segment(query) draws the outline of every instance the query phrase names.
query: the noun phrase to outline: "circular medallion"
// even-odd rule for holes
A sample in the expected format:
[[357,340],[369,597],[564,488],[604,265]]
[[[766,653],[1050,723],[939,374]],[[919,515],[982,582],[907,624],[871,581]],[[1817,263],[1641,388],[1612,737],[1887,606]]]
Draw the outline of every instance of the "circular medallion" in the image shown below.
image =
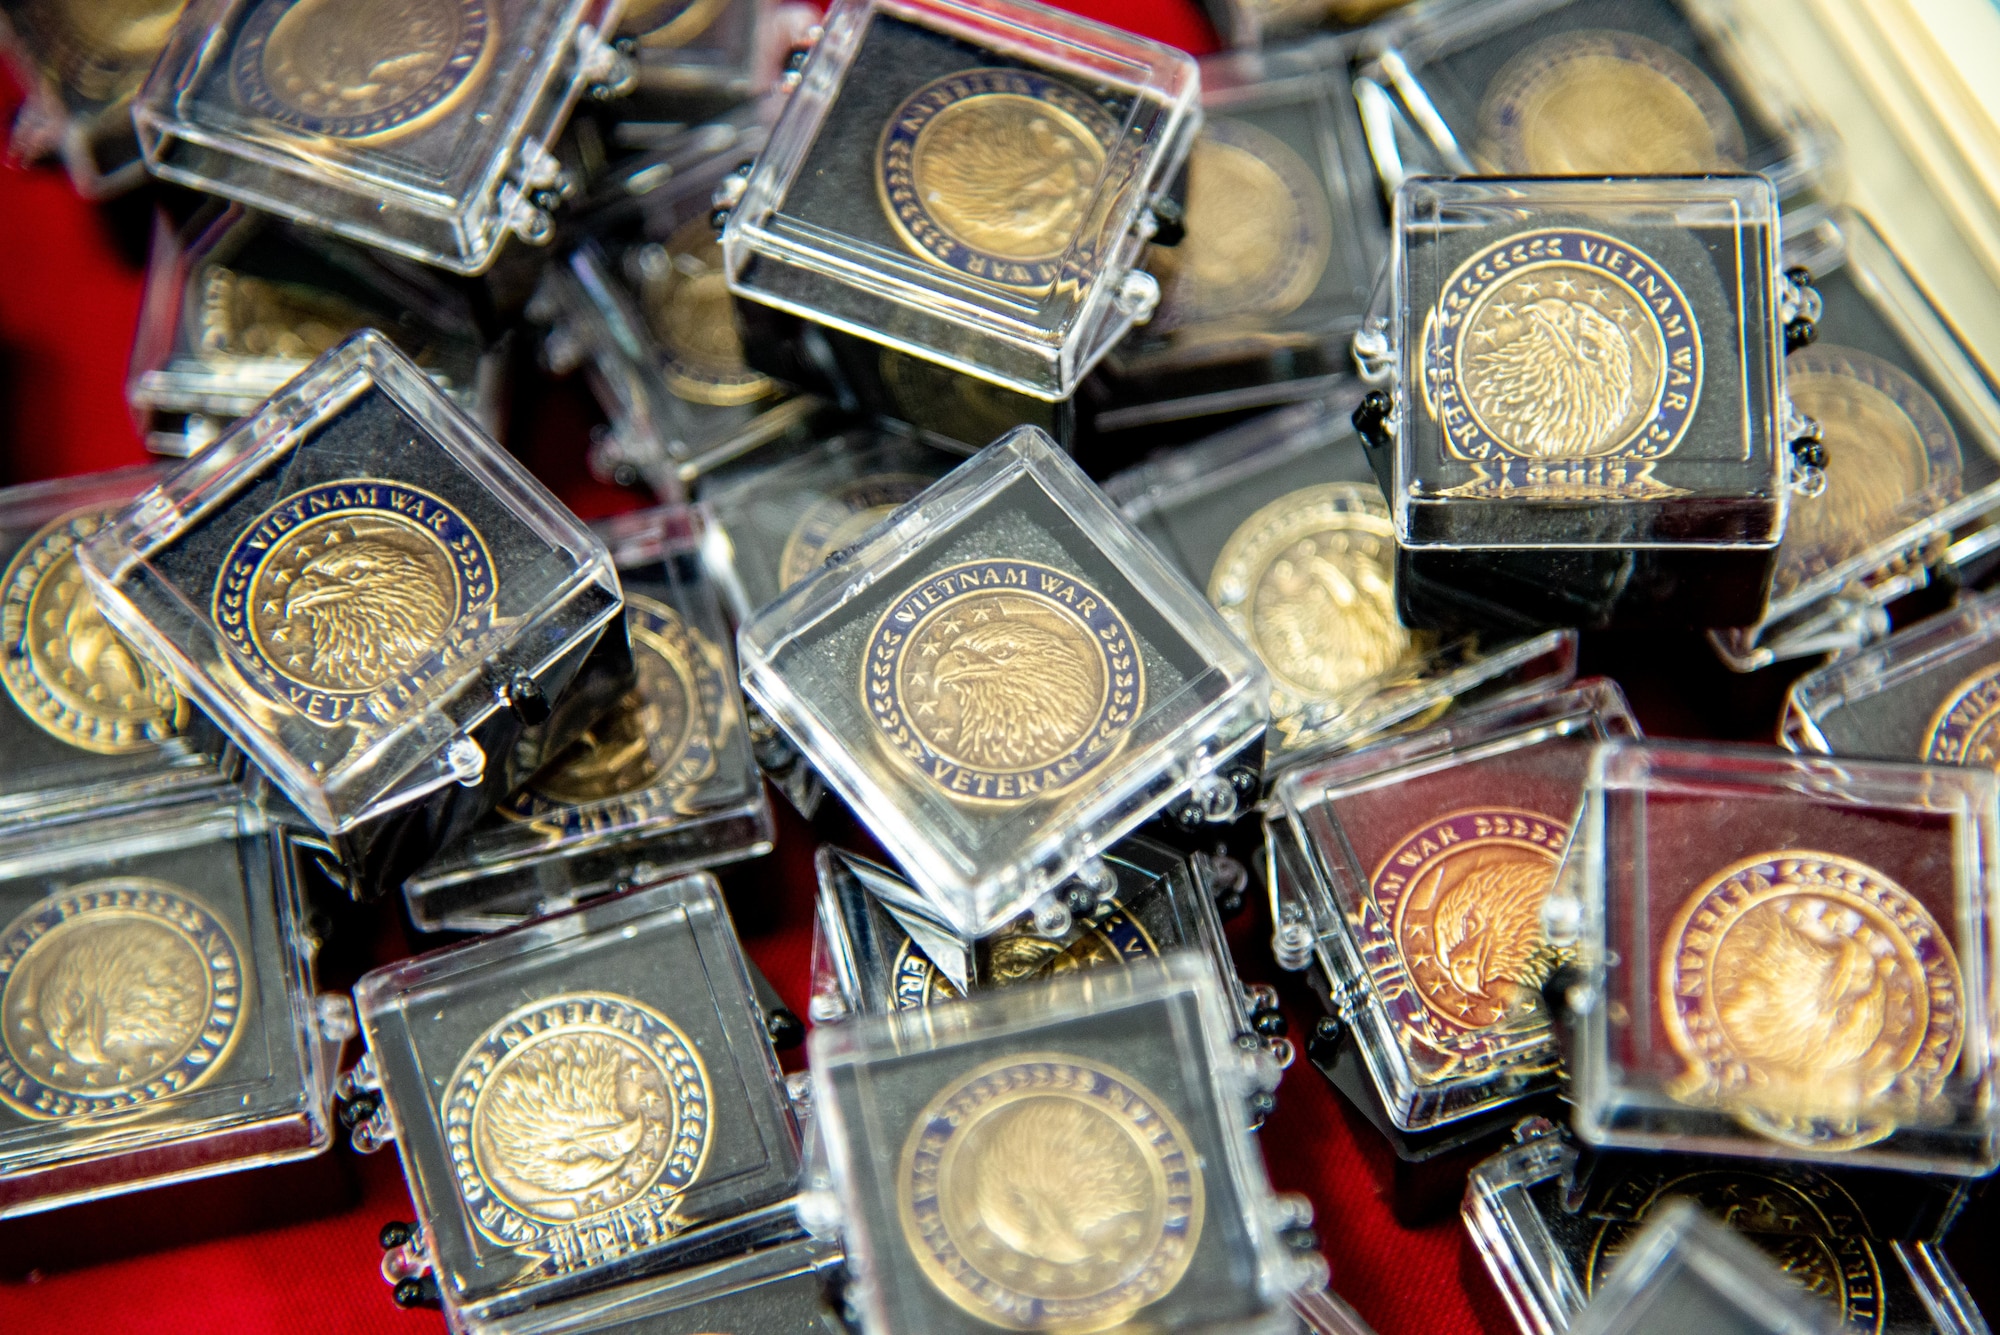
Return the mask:
[[1851,1149],[1881,1140],[1937,1097],[1957,1057],[1962,1035],[1962,985],[1952,946],[1921,902],[1879,872],[1857,861],[1816,851],[1788,849],[1738,861],[1710,878],[1682,905],[1659,950],[1660,1007],[1668,1037],[1687,1067],[1668,1092],[1685,1103],[1724,1108],[1755,1130],[1782,1143],[1813,1149]]
[[1796,410],[1820,423],[1829,458],[1839,458],[1839,467],[1826,469],[1826,491],[1814,498],[1794,498],[1773,580],[1773,595],[1783,597],[1809,579],[1889,539],[1922,514],[1957,498],[1961,463],[1958,436],[1936,401],[1918,381],[1891,363],[1868,352],[1817,343],[1790,354],[1785,360],[1785,389]]
[[486,70],[497,42],[486,0],[261,0],[243,25],[230,62],[236,96],[255,114],[308,133],[347,140],[375,139],[408,133],[431,123],[459,104]]
[[44,70],[73,95],[88,101],[113,102],[135,93],[169,38],[186,0],[30,0],[8,16],[19,31],[24,49],[34,53]]
[[901,1010],[926,1009],[935,1003],[961,999],[962,993],[927,957],[911,940],[904,939],[890,968],[895,1009]]
[[900,1159],[898,1202],[905,1241],[931,1284],[976,1319],[1010,1329],[1092,1332],[1118,1325],[1175,1288],[1191,1262],[1204,1222],[1204,1190],[1198,1156],[1177,1119],[1154,1094],[1111,1066],[1064,1054],[1024,1054],[979,1066],[939,1093],[916,1118]]
[[1102,108],[1068,84],[1027,70],[971,69],[930,82],[911,95],[887,119],[878,154],[878,187],[884,209],[906,246],[936,265],[999,285],[1029,291],[1045,290],[1062,275],[1063,261],[1089,216],[1096,184],[1118,129]]
[[551,1228],[618,1214],[668,1219],[674,1201],[697,1179],[710,1144],[711,1096],[705,1066],[685,1037],[668,1019],[632,999],[604,992],[555,995],[522,1008],[494,1025],[467,1053],[445,1089],[441,1108],[459,1192],[481,1234],[515,1247],[547,1236]]
[[930,429],[968,445],[984,445],[1023,425],[1034,424],[1038,410],[1021,395],[971,375],[889,348],[882,348],[876,366],[890,400],[891,414],[922,429]]
[[241,956],[226,927],[205,908],[174,885],[145,877],[115,877],[74,885],[34,904],[0,934],[0,1102],[38,1121],[128,1111],[192,1090],[222,1065],[240,1032],[245,1001]]
[[1429,1015],[1452,1030],[1476,1030],[1541,1014],[1540,987],[1555,960],[1542,935],[1541,912],[1568,837],[1567,825],[1531,811],[1480,807],[1456,812],[1428,822],[1404,838],[1379,864],[1370,881],[1370,899],[1392,936],[1414,992]]
[[638,259],[641,301],[649,327],[664,354],[663,372],[671,391],[686,400],[716,406],[741,406],[773,393],[776,382],[747,366],[737,328],[720,243],[706,215],[692,219],[674,232],[664,245],[647,246]]
[[671,49],[683,46],[706,32],[728,5],[728,0],[641,0],[626,7],[618,29],[620,35],[636,37],[642,49]]
[[100,530],[116,512],[89,509],[60,517],[29,538],[16,552],[0,580],[0,630],[5,636],[4,658],[0,658],[0,680],[14,704],[41,729],[64,743],[100,754],[140,753],[177,734],[188,723],[189,707],[159,670],[135,651],[105,620],[74,557],[75,546]]
[[864,652],[860,688],[863,704],[886,744],[957,802],[1013,804],[1061,791],[1079,782],[1120,752],[1145,702],[1144,666],[1123,616],[1100,593],[1063,571],[1036,562],[1000,559],[967,562],[941,571],[908,588],[877,621]]
[[1310,166],[1284,142],[1250,123],[1212,117],[1195,142],[1189,161],[1186,237],[1178,246],[1153,250],[1150,266],[1161,282],[1160,308],[1153,321],[1161,329],[1235,317],[1274,319],[1294,311],[1316,291],[1331,253],[1333,224],[1325,188]]
[[662,803],[671,805],[716,772],[716,750],[723,732],[711,737],[711,727],[726,725],[733,715],[721,649],[664,604],[628,591],[624,603],[638,681],[606,715],[498,808],[504,816],[518,820],[559,820],[571,809],[657,790]]
[[1295,714],[1309,701],[1329,698],[1402,664],[1413,652],[1414,640],[1397,617],[1394,588],[1394,526],[1378,488],[1333,482],[1302,488],[1263,506],[1238,526],[1223,546],[1209,577],[1208,598],[1232,629],[1257,651],[1274,678],[1273,714]]
[[1678,1198],[1690,1200],[1763,1251],[1797,1287],[1837,1307],[1847,1329],[1862,1335],[1879,1335],[1883,1327],[1882,1277],[1875,1251],[1857,1226],[1863,1217],[1849,1195],[1833,1179],[1795,1166],[1777,1174],[1709,1168],[1661,1175],[1640,1200],[1615,1203],[1621,1208],[1593,1211],[1602,1221],[1591,1241],[1584,1279],[1587,1294],[1594,1294],[1655,1210]]
[[1957,684],[1945,698],[1930,722],[1921,759],[1928,762],[2000,769],[2000,662],[1983,668]]
[[852,545],[903,504],[929,487],[937,479],[921,474],[892,473],[872,475],[845,482],[812,502],[788,535],[780,556],[779,581],[781,588],[789,588],[820,568],[829,556]]
[[1564,33],[1539,41],[1512,58],[1490,82],[1478,114],[1480,152],[1495,173],[1506,175],[1585,175],[1699,174],[1742,171],[1746,153],[1744,134],[1727,97],[1698,67],[1666,46],[1632,33],[1588,30]]
[[282,500],[243,530],[221,564],[211,615],[257,685],[274,699],[319,724],[349,722],[369,696],[386,688],[416,693],[436,668],[438,654],[457,639],[467,620],[490,612],[496,579],[483,538],[462,516],[434,495],[404,486],[350,479],[317,485]]
[[1693,418],[1702,382],[1702,349],[1692,310],[1670,275],[1639,250],[1608,236],[1568,227],[1519,233],[1476,252],[1454,271],[1426,324],[1423,343],[1425,397],[1454,457],[1468,460],[1513,457],[1540,461],[1661,457],[1677,446]]

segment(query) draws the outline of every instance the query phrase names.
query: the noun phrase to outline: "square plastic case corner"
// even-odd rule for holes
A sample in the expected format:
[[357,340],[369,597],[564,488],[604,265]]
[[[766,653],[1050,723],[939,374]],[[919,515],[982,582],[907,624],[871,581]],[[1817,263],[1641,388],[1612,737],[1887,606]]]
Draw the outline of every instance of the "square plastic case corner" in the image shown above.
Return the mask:
[[1025,428],[1002,439],[906,504],[850,552],[751,616],[738,635],[746,691],[833,788],[868,819],[877,837],[923,892],[935,916],[965,938],[985,936],[1010,922],[1111,843],[1197,784],[1229,785],[1216,773],[1262,734],[1268,715],[1269,678],[1208,604],[1106,504],[1101,492],[1039,431]]

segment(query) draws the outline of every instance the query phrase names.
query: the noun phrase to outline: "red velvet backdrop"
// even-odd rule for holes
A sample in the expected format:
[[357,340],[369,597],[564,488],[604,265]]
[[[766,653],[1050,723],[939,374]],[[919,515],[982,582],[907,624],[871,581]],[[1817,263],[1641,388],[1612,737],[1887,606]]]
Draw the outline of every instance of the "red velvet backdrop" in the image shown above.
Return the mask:
[[[157,1332],[424,1335],[444,1329],[439,1315],[395,1309],[379,1273],[378,1227],[412,1211],[393,1150],[355,1157],[344,1141],[320,1160],[0,1224],[0,1332]],[[103,212],[77,199],[59,169],[0,166],[0,481],[11,483],[117,466],[146,458],[123,401],[123,379],[140,300],[145,203],[127,200]],[[1312,1198],[1334,1285],[1382,1335],[1509,1335],[1513,1326],[1455,1220],[1414,1231],[1396,1226],[1382,1197],[1388,1152],[1302,1060],[1279,1090],[1279,1110],[1260,1134],[1274,1182]],[[804,1015],[809,967],[813,834],[780,803],[782,827],[778,853],[726,875],[732,908],[748,949],[797,1012]],[[1593,668],[1618,673],[1655,732],[1769,736],[1771,689],[1734,711],[1715,702],[1733,686],[1698,647],[1608,643],[1587,650]],[[525,374],[516,392],[509,442],[586,518],[633,506],[641,497],[591,481],[581,463],[595,410],[577,382],[550,384]],[[1200,53],[1215,49],[1215,35],[1190,0],[1069,0],[1071,9]],[[345,987],[360,969],[410,951],[396,914],[380,905],[340,922],[345,938],[322,963],[322,983]],[[1270,964],[1266,916],[1255,901],[1231,928],[1244,975],[1280,984],[1296,1036],[1313,1015],[1311,998]],[[1985,1269],[1981,1250],[1963,1228],[1952,1249],[1968,1278]],[[0,79],[0,125],[11,116],[14,92]]]

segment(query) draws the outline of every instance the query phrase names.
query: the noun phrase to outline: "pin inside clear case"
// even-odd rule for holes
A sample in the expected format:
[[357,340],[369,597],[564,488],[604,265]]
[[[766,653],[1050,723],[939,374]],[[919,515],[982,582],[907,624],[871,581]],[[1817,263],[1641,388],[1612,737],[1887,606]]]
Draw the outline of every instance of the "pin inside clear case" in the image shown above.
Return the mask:
[[601,36],[622,8],[613,0],[426,0],[372,11],[357,25],[353,11],[321,0],[191,0],[134,105],[134,119],[149,169],[163,179],[224,196],[402,255],[472,275],[489,268],[508,233],[539,244],[553,232],[549,212],[571,187],[549,148],[581,92],[629,87],[633,68]]
[[845,1329],[829,1304],[829,1292],[842,1275],[839,1249],[808,1237],[660,1277],[635,1281],[519,1317],[482,1323],[484,1335],[706,1335],[720,1331],[735,1335],[843,1335]]
[[1394,530],[1388,507],[1350,420],[1355,393],[1272,412],[1114,476],[1104,486],[1121,513],[1196,585],[1262,660],[1272,679],[1272,728],[1266,748],[1269,769],[1344,747],[1447,708],[1563,684],[1575,673],[1575,632],[1557,631],[1524,638],[1437,635],[1405,628],[1395,606]]
[[732,204],[724,244],[732,289],[747,298],[1041,399],[1065,399],[1112,343],[1153,311],[1159,285],[1133,265],[1156,225],[1150,206],[1170,187],[1199,125],[1198,74],[1191,56],[1024,0],[843,0],[835,6],[746,188]]
[[0,6],[0,57],[6,57],[25,99],[15,113],[8,148],[19,162],[59,155],[79,193],[92,200],[114,196],[144,181],[144,170],[131,122],[131,102],[165,43],[182,8],[181,0],[161,0],[109,9],[88,0],[55,4],[48,0],[9,0]]
[[1572,835],[1594,744],[1606,738],[1635,736],[1639,729],[1616,685],[1600,677],[1527,701],[1467,711],[1445,725],[1282,775],[1273,791],[1285,822],[1272,836],[1293,845],[1287,867],[1296,869],[1277,920],[1304,923],[1315,936],[1311,954],[1326,978],[1333,1011],[1351,1032],[1384,1110],[1401,1131],[1422,1130],[1487,1112],[1554,1083],[1558,1056],[1540,987],[1569,957],[1545,937],[1541,913]]
[[1952,767],[1800,757],[1769,749],[1686,743],[1612,742],[1597,750],[1573,854],[1544,915],[1553,942],[1574,941],[1583,982],[1569,990],[1572,1088],[1577,1133],[1592,1145],[1843,1163],[1968,1176],[1990,1172],[2000,1159],[1992,1096],[1989,914],[1996,792],[1993,773]]
[[739,622],[818,570],[830,558],[850,548],[901,507],[966,460],[964,455],[901,431],[852,426],[800,450],[777,448],[745,458],[741,464],[699,479],[696,494],[712,518],[707,547],[710,569]]
[[1306,1221],[1303,1203],[1273,1196],[1246,1126],[1244,1101],[1275,1078],[1266,1056],[1237,1047],[1210,966],[1182,955],[1155,967],[1103,972],[998,992],[957,1005],[820,1027],[809,1038],[817,1121],[828,1151],[839,1224],[869,1335],[1103,1326],[1135,1319],[1160,1332],[1218,1328],[1275,1332],[1290,1329],[1289,1292],[1322,1280],[1325,1266],[1286,1243]]
[[1964,1201],[1965,1186],[1880,1172],[1646,1153],[1583,1154],[1545,1121],[1523,1123],[1518,1143],[1475,1168],[1464,1199],[1464,1222],[1473,1244],[1523,1333],[1548,1335],[1576,1329],[1581,1310],[1599,1293],[1647,1226],[1686,1204],[1704,1211],[1783,1269],[1794,1306],[1811,1293],[1854,1328],[1889,1335],[1975,1335],[1983,1328],[1956,1273],[1937,1244]]
[[[1384,94],[1386,116],[1369,130],[1378,161],[1394,171],[1512,176],[1701,175],[1751,171],[1770,179],[1788,211],[1824,207],[1841,181],[1840,140],[1811,111],[1727,0],[1505,0],[1498,4],[1445,0],[1390,20],[1362,38],[1359,76]],[[1401,144],[1421,144],[1418,160],[1405,162]]]
[[6,564],[0,576],[0,630],[7,648],[0,656],[0,740],[9,761],[0,783],[0,826],[21,825],[87,811],[100,814],[188,789],[221,785],[239,763],[220,732],[175,689],[170,679],[109,626],[99,610],[75,558],[76,546],[100,531],[161,475],[158,469],[137,468],[0,490],[0,549]]
[[308,819],[336,842],[352,890],[370,894],[393,887],[437,846],[477,820],[605,711],[632,682],[616,575],[602,542],[491,441],[383,336],[368,330],[331,351],[208,450],[167,477],[77,550],[107,619],[241,746]]
[[1347,72],[1351,46],[1335,39],[1292,48],[1203,58],[1201,76],[1205,121],[1189,157],[1184,239],[1171,247],[1149,246],[1143,263],[1162,288],[1158,310],[1108,354],[1089,397],[1104,400],[1091,414],[1098,432],[1310,398],[1353,376],[1348,344],[1360,325],[1387,249],[1387,232],[1374,188]]
[[[1137,835],[1122,841],[1103,859],[1114,880],[1108,895],[1092,910],[1043,924],[1028,916],[983,941],[964,941],[933,920],[921,894],[895,872],[844,850],[822,845],[815,858],[819,889],[816,920],[813,1019],[823,1023],[855,1014],[884,1014],[927,1007],[985,991],[1094,969],[1154,961],[1170,951],[1189,950],[1212,961],[1239,1033],[1258,1043],[1253,1015],[1266,1007],[1242,983],[1224,937],[1215,897],[1241,865],[1223,866],[1207,853],[1188,856]],[[1289,1048],[1281,1038],[1273,1044],[1281,1063],[1289,1060]]]
[[455,1329],[469,1330],[663,1270],[740,1252],[770,1235],[772,1206],[797,1189],[799,1135],[738,941],[713,878],[699,874],[610,899],[376,970],[354,989],[369,1055],[348,1081],[379,1093],[382,1106],[356,1130],[364,1148],[394,1137],[424,1230],[425,1254]]
[[771,815],[744,725],[733,647],[715,589],[700,569],[703,523],[696,511],[674,505],[625,515],[594,525],[618,568],[636,674],[632,690],[468,835],[430,861],[404,885],[412,916],[423,927],[489,928],[531,914],[548,895],[545,873],[550,859],[564,860],[560,894],[580,897],[624,883],[644,884],[690,869],[761,855],[772,847]]
[[797,585],[745,622],[738,639],[746,690],[836,792],[869,817],[872,831],[923,891],[935,918],[971,939],[999,930],[1174,797],[1196,788],[1201,809],[1219,819],[1235,815],[1238,789],[1219,772],[1260,737],[1268,716],[1269,679],[1208,604],[1109,508],[1098,489],[1042,433],[1027,428],[998,441],[908,504],[843,559]]
[[1990,767],[2000,760],[2000,713],[2000,596],[1982,595],[1915,625],[1870,648],[1835,660],[1799,678],[1789,691],[1779,740],[1793,751]]
[[29,1213],[146,1187],[307,1157],[333,1142],[332,1091],[342,1045],[355,1028],[346,996],[314,996],[313,942],[306,932],[292,845],[259,810],[232,797],[167,804],[70,825],[55,839],[45,827],[0,838],[0,1003],[0,1216]]
[[194,413],[226,422],[248,414],[329,349],[369,326],[385,334],[491,434],[497,435],[503,358],[484,340],[467,296],[425,269],[217,201],[177,230],[160,214],[155,224],[145,298],[127,382],[127,397],[146,429],[160,416]]
[[1397,195],[1390,326],[1384,341],[1371,332],[1355,344],[1365,367],[1394,382],[1384,442],[1399,549],[1398,592],[1406,617],[1421,622],[1601,626],[1616,620],[1706,625],[1760,617],[1793,483],[1807,484],[1788,447],[1802,433],[1783,395],[1784,328],[1805,298],[1779,271],[1776,196],[1759,176],[1626,178],[1410,180]]
[[1797,412],[1819,423],[1830,462],[1822,496],[1794,498],[1765,616],[1755,626],[1710,632],[1712,641],[1729,667],[1748,671],[1778,660],[1850,649],[1880,634],[1887,624],[1886,604],[1928,582],[1931,567],[1947,555],[1955,532],[1988,519],[2000,500],[2000,389],[1873,226],[1860,215],[1842,209],[1831,220],[1787,242],[1786,259],[1811,270],[1821,303],[1816,342],[1786,357],[1786,391]]
[[611,427],[594,458],[601,471],[636,470],[661,496],[678,496],[699,474],[801,427],[817,406],[746,363],[711,212],[716,184],[763,149],[776,106],[768,101],[687,130],[667,147],[622,164],[597,186],[583,207],[585,239],[546,272],[529,313],[550,326],[545,348],[552,366],[583,365]]

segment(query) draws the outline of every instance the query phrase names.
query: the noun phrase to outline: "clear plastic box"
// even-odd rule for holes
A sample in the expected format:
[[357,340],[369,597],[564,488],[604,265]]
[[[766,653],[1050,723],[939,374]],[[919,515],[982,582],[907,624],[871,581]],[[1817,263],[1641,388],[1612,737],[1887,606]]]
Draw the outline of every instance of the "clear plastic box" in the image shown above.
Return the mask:
[[[1438,0],[1370,29],[1359,52],[1359,76],[1387,94],[1391,117],[1373,128],[1373,147],[1407,170],[1438,174],[1621,176],[1758,172],[1770,180],[1789,211],[1837,199],[1842,182],[1841,145],[1738,17],[1736,0]],[[1420,155],[1406,162],[1400,144],[1415,141]]]
[[497,437],[504,356],[483,338],[468,298],[423,268],[216,201],[175,230],[164,213],[156,216],[145,296],[127,380],[127,396],[143,431],[161,414],[197,414],[227,421],[249,414],[320,355],[359,331],[372,326],[394,341],[448,395]]
[[166,804],[63,826],[18,830],[0,841],[0,1130],[0,1216],[25,1214],[148,1187],[312,1156],[333,1140],[332,1091],[342,1045],[354,1032],[353,1012],[345,995],[314,996],[313,939],[306,929],[292,846],[280,828],[249,804],[230,796]]
[[[1066,914],[1044,924],[1025,917],[998,935],[965,942],[934,921],[922,896],[895,872],[845,850],[823,845],[814,857],[818,880],[812,1009],[815,1022],[920,1009],[992,989],[1158,958],[1171,951],[1189,950],[1211,960],[1240,1035],[1261,1044],[1252,1013],[1264,1008],[1242,982],[1225,939],[1215,896],[1228,874],[1208,853],[1188,855],[1138,835],[1122,841],[1103,859],[1116,883],[1091,912]],[[1289,1062],[1289,1045],[1279,1038],[1272,1047],[1281,1065]]]
[[642,105],[657,98],[669,105],[701,93],[746,97],[761,93],[774,82],[783,53],[774,19],[775,0],[626,0],[614,36],[629,40],[636,72],[633,96]]
[[2000,494],[2000,388],[1871,224],[1860,215],[1841,209],[1827,222],[1786,242],[1786,260],[1810,269],[1821,303],[1816,342],[1787,356],[1786,390],[1796,410],[1821,425],[1830,462],[1824,495],[1796,498],[1777,560],[1769,604],[1758,624],[1710,633],[1717,650],[1731,668],[1750,671],[1782,659],[1849,650],[1880,634],[1887,624],[1886,603],[1928,583],[1930,566],[1945,558],[1955,532],[1991,518]]
[[1938,1243],[1965,1203],[1969,1188],[1961,1182],[1881,1172],[1648,1153],[1582,1154],[1546,1120],[1524,1121],[1514,1144],[1473,1169],[1464,1195],[1463,1220],[1471,1241],[1524,1335],[1558,1335],[1575,1328],[1578,1316],[1646,1225],[1684,1201],[1705,1209],[1785,1269],[1797,1294],[1815,1293],[1859,1329],[1886,1335],[1977,1335],[1983,1328],[1960,1281]]
[[0,57],[6,57],[25,100],[16,111],[8,148],[15,160],[30,161],[58,154],[79,193],[92,200],[122,193],[144,180],[144,170],[131,122],[131,102],[166,41],[182,8],[181,0],[158,0],[113,8],[92,3],[63,4],[37,0],[8,0],[0,6]]
[[1292,845],[1286,867],[1295,871],[1277,921],[1300,923],[1313,933],[1312,956],[1326,977],[1333,1011],[1353,1036],[1382,1106],[1398,1129],[1415,1132],[1484,1113],[1554,1084],[1559,1056],[1540,988],[1570,957],[1546,940],[1540,915],[1570,841],[1594,745],[1605,738],[1635,736],[1639,729],[1616,685],[1599,677],[1534,699],[1459,713],[1446,725],[1283,774],[1273,791],[1285,825],[1272,838]]
[[803,1238],[665,1276],[636,1281],[518,1317],[481,1323],[482,1335],[706,1335],[717,1330],[752,1335],[844,1335],[845,1329],[827,1298],[842,1276],[839,1248],[811,1238]]
[[998,992],[963,1004],[819,1027],[809,1038],[815,1106],[864,1330],[871,1334],[1102,1328],[1136,1317],[1153,1330],[1285,1331],[1292,1325],[1287,1295],[1324,1277],[1283,1239],[1302,1223],[1300,1206],[1272,1195],[1245,1123],[1245,1100],[1269,1082],[1268,1057],[1236,1047],[1212,970],[1204,960],[1178,955],[1156,967],[1106,971]]
[[2000,1166],[2000,1122],[1994,1117],[1990,995],[1996,775],[1954,767],[1798,757],[1772,748],[1612,741],[1597,750],[1571,863],[1545,908],[1551,940],[1576,943],[1580,980],[1567,991],[1576,1131],[1592,1145],[1829,1162],[1973,1177]]
[[1353,376],[1348,344],[1361,324],[1387,251],[1387,229],[1374,189],[1348,74],[1351,44],[1332,39],[1296,47],[1207,57],[1200,64],[1205,123],[1189,157],[1185,238],[1172,247],[1149,247],[1144,265],[1162,286],[1158,310],[1109,352],[1097,375],[1107,402],[1092,413],[1096,430],[1107,431],[1309,398]]
[[161,474],[156,468],[133,468],[0,490],[0,633],[6,644],[0,659],[0,742],[9,760],[0,782],[0,827],[29,824],[88,811],[94,814],[228,781],[240,763],[219,731],[175,690],[170,680],[110,627],[98,609],[75,559],[76,546],[99,531]]
[[1866,649],[1834,660],[1798,678],[1790,689],[1780,727],[1780,741],[1793,751],[1932,762],[1990,768],[2000,763],[2000,739],[1995,708],[2000,702],[2000,595],[1979,595]]
[[468,1330],[646,1275],[743,1250],[744,1229],[768,1233],[767,1207],[797,1189],[799,1136],[739,943],[713,878],[698,873],[377,969],[354,988],[369,1054],[347,1082],[379,1093],[381,1107],[356,1128],[363,1149],[394,1137],[424,1230],[424,1251],[454,1329]]
[[592,457],[600,472],[633,469],[664,497],[679,496],[698,474],[800,428],[818,405],[746,364],[716,232],[711,219],[716,184],[763,149],[776,108],[769,100],[685,131],[670,146],[622,164],[596,186],[582,223],[587,237],[546,272],[529,312],[550,325],[546,358],[559,368],[582,363],[611,426]]
[[1793,485],[1810,485],[1788,448],[1804,431],[1783,397],[1782,335],[1798,293],[1779,272],[1776,197],[1763,177],[1722,176],[1597,179],[1412,179],[1396,194],[1391,327],[1385,344],[1370,333],[1356,342],[1365,369],[1393,380],[1391,494],[1399,545],[1399,595],[1407,617],[1428,598],[1472,610],[1502,609],[1532,624],[1604,625],[1616,617],[1706,625],[1750,623],[1760,617]]
[[1273,681],[1267,769],[1357,743],[1388,729],[1433,717],[1442,709],[1565,683],[1575,674],[1576,636],[1569,630],[1522,638],[1410,631],[1398,617],[1394,589],[1394,532],[1389,510],[1349,416],[1358,395],[1352,392],[1267,414],[1109,478],[1103,488],[1123,515],[1207,595],[1233,629],[1260,656]]
[[1269,680],[1215,612],[1105,501],[1100,491],[1039,431],[1024,428],[995,443],[895,513],[842,559],[800,583],[742,624],[738,646],[748,693],[919,885],[937,918],[962,937],[979,938],[1003,927],[1179,794],[1198,788],[1201,808],[1215,819],[1234,817],[1239,799],[1218,771],[1261,736],[1268,718]]
[[696,495],[714,520],[708,531],[708,564],[739,622],[846,550],[964,460],[966,456],[898,430],[851,426],[799,450],[773,449],[745,458],[740,465],[699,479]]
[[601,38],[623,7],[615,0],[421,0],[361,14],[317,0],[191,0],[133,107],[148,168],[160,178],[234,199],[382,249],[471,275],[489,268],[507,234],[544,243],[554,230],[549,212],[571,186],[549,149],[580,92],[629,85],[633,68]]
[[166,477],[77,551],[107,618],[227,733],[313,823],[332,838],[357,892],[387,889],[510,792],[606,710],[632,681],[616,575],[604,543],[493,443],[383,336],[368,330],[334,349],[200,456]]
[[1158,283],[1132,268],[1156,225],[1150,206],[1172,185],[1200,122],[1196,63],[1182,52],[1025,0],[841,0],[835,5],[745,189],[732,206],[723,242],[732,288],[741,296],[1047,401],[1065,398],[1110,346],[1153,311]]
[[545,874],[552,859],[564,861],[558,896],[581,896],[625,882],[642,885],[684,871],[768,853],[774,836],[770,810],[745,729],[732,644],[715,588],[701,571],[702,519],[686,507],[669,506],[623,515],[594,525],[618,567],[638,681],[615,706],[464,838],[428,862],[404,887],[412,918],[424,927],[490,928],[527,915],[550,896]]

